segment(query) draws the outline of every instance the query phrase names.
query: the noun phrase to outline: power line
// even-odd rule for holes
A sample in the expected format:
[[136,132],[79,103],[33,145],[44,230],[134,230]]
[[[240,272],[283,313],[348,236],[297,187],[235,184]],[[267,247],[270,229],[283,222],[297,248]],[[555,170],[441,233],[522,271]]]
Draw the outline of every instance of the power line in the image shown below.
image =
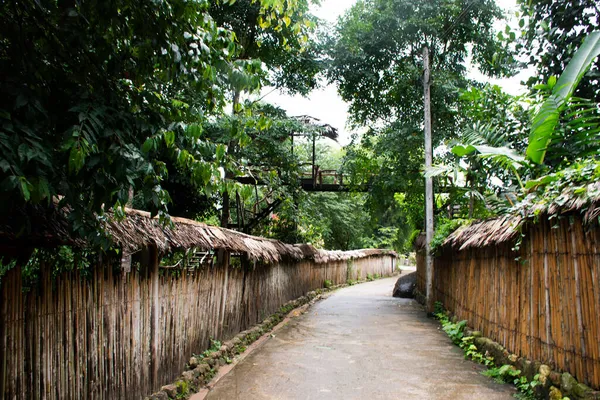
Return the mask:
[[441,39],[443,40],[447,38],[447,37],[458,24],[463,17],[465,16],[469,9],[475,2],[477,0],[472,0],[467,3],[467,4],[462,10],[461,12],[456,18],[450,26],[450,27],[446,29],[442,35]]

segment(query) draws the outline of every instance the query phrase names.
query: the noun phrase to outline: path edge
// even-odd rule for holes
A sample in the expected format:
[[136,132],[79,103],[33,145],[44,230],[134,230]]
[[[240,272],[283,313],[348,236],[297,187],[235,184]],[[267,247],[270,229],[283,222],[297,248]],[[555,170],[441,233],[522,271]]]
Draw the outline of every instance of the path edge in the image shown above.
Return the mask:
[[203,400],[218,381],[228,374],[236,365],[269,340],[273,334],[287,324],[292,318],[302,315],[313,305],[317,302],[328,297],[338,290],[347,287],[376,280],[398,276],[398,271],[390,275],[352,282],[314,290],[301,297],[287,302],[277,311],[250,329],[242,331],[229,340],[223,343],[219,350],[213,352],[201,359],[193,356],[186,365],[185,371],[171,384],[165,385],[157,392],[149,396],[144,397],[145,400],[159,400],[180,399]]

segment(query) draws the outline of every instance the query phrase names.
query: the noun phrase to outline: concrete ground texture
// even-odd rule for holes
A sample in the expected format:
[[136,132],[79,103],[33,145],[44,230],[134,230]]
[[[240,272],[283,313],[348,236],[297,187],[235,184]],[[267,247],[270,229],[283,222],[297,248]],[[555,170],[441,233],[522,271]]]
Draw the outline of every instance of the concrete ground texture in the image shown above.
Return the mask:
[[238,364],[226,375],[220,379],[208,394],[207,398],[228,400],[241,399],[490,399],[512,399],[515,392],[511,386],[497,383],[480,374],[484,367],[464,359],[461,349],[454,346],[435,320],[427,318],[423,308],[412,299],[395,299],[391,295],[396,278],[389,278],[341,289],[313,306],[304,314],[293,319]]

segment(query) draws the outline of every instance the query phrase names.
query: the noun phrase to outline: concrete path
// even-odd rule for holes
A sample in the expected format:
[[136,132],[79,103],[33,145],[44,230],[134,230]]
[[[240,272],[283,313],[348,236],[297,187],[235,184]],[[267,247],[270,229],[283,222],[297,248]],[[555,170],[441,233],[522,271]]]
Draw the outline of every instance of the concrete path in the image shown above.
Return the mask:
[[437,322],[427,318],[422,308],[412,300],[391,298],[395,277],[345,288],[311,307],[307,313],[292,320],[261,347],[244,359],[228,374],[220,380],[208,395],[208,399],[238,400],[261,399],[358,399],[512,399],[514,389],[509,385],[498,384],[480,374],[482,367],[463,358],[462,351],[452,344]]

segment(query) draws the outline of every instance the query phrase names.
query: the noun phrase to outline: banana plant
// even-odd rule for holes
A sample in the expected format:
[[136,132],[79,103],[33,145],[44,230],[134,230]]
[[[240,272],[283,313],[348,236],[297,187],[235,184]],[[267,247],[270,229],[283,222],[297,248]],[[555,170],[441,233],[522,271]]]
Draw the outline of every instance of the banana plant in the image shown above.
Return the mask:
[[[454,163],[443,165],[436,165],[424,172],[426,176],[446,176],[450,178],[454,177],[453,182],[458,182],[458,175],[465,177],[466,185],[463,189],[468,193],[465,193],[470,200],[469,217],[472,217],[475,199],[483,200],[487,205],[488,201],[483,193],[476,189],[486,187],[488,177],[480,175],[482,170],[488,171],[485,175],[496,175],[487,168],[493,166],[495,171],[502,176],[507,173],[513,174],[522,190],[524,186],[519,170],[528,166],[527,160],[510,147],[511,145],[508,140],[507,133],[489,124],[476,124],[474,126],[465,128],[461,134],[461,142],[456,144],[451,148],[451,152],[458,157]],[[483,159],[488,162],[482,164]],[[460,160],[464,161],[462,166]]]
[[561,114],[565,109],[577,86],[590,67],[595,58],[600,54],[600,32],[593,32],[588,35],[567,66],[557,81],[555,77],[551,77],[547,86],[552,90],[552,94],[544,101],[538,112],[534,116],[529,138],[529,144],[526,151],[527,158],[536,164],[543,164],[548,149],[552,142]]
[[473,154],[477,155],[480,159],[488,159],[490,160],[499,166],[512,172],[517,180],[521,188],[525,188],[518,170],[525,165],[525,158],[517,153],[516,151],[506,146],[498,147],[483,145],[472,145],[456,145],[451,150],[454,154],[460,157],[464,157]]
[[511,143],[508,142],[506,134],[495,127],[488,124],[476,124],[472,127],[466,128],[462,134],[462,143],[455,144],[450,151],[457,156],[462,158],[471,157],[488,160],[499,169],[511,172],[515,177],[522,189],[524,184],[518,171],[527,165],[526,158],[510,147]]

